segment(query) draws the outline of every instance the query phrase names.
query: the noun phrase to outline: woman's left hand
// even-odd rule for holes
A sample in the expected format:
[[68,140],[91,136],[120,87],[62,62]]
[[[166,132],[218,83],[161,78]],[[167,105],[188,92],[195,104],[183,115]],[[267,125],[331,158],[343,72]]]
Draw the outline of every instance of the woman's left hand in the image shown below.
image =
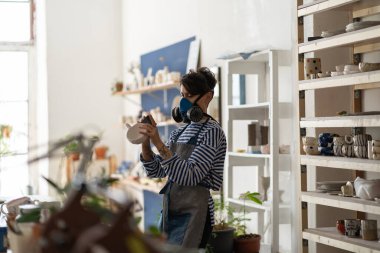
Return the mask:
[[152,115],[147,115],[150,117],[152,124],[142,124],[140,127],[140,133],[145,135],[149,137],[152,142],[156,147],[162,143],[156,124],[154,120],[151,116]]

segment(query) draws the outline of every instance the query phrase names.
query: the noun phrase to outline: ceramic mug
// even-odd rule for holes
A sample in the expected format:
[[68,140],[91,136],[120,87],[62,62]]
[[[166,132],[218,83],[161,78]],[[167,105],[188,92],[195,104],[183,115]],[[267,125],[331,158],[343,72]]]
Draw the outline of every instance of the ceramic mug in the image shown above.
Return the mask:
[[344,220],[345,224],[345,235],[349,237],[359,237],[360,235],[360,231],[361,221],[358,219],[346,219]]
[[345,224],[344,220],[337,220],[336,223],[336,228],[340,234],[345,235]]
[[377,220],[361,220],[361,230],[362,238],[365,240],[369,240],[373,241],[378,239],[377,226]]
[[311,79],[312,75],[313,76],[315,77],[318,73],[322,72],[321,69],[321,59],[319,58],[305,58],[304,61],[304,69],[305,79]]

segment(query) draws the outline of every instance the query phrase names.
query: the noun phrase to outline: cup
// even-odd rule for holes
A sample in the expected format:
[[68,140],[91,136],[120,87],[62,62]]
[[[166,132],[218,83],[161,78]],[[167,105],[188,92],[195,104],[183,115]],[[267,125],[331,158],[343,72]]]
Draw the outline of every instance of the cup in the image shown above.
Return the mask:
[[345,226],[345,235],[349,237],[358,237],[360,236],[360,232],[361,222],[359,219],[346,219],[344,220]]
[[353,137],[354,145],[359,146],[367,146],[367,142],[372,140],[372,139],[371,135],[365,134],[358,134]]
[[305,58],[304,61],[304,67],[305,79],[311,79],[312,76],[316,76],[320,71],[321,73],[321,59],[319,58]]
[[336,228],[340,234],[345,235],[345,224],[344,220],[337,220],[336,223]]
[[378,239],[377,228],[377,220],[361,220],[361,230],[362,238],[365,240],[376,240]]

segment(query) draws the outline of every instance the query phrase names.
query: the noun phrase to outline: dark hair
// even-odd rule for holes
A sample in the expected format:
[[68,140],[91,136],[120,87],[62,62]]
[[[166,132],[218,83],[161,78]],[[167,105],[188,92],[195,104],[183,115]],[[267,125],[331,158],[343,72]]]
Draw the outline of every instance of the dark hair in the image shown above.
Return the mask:
[[191,70],[181,78],[181,80],[180,84],[184,86],[189,93],[194,95],[203,94],[210,91],[214,91],[213,90],[217,82],[214,73],[209,70],[210,69],[206,67],[202,67],[197,70],[198,71]]

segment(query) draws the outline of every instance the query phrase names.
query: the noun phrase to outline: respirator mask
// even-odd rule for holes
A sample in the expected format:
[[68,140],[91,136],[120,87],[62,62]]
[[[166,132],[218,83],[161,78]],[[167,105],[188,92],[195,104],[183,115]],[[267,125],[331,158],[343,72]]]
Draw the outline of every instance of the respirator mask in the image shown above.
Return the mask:
[[191,121],[195,122],[199,122],[203,117],[205,113],[202,110],[196,103],[207,93],[205,93],[201,95],[194,101],[194,103],[190,102],[189,100],[185,98],[181,98],[179,106],[172,109],[172,117],[177,123],[182,122],[186,123],[190,123]]

